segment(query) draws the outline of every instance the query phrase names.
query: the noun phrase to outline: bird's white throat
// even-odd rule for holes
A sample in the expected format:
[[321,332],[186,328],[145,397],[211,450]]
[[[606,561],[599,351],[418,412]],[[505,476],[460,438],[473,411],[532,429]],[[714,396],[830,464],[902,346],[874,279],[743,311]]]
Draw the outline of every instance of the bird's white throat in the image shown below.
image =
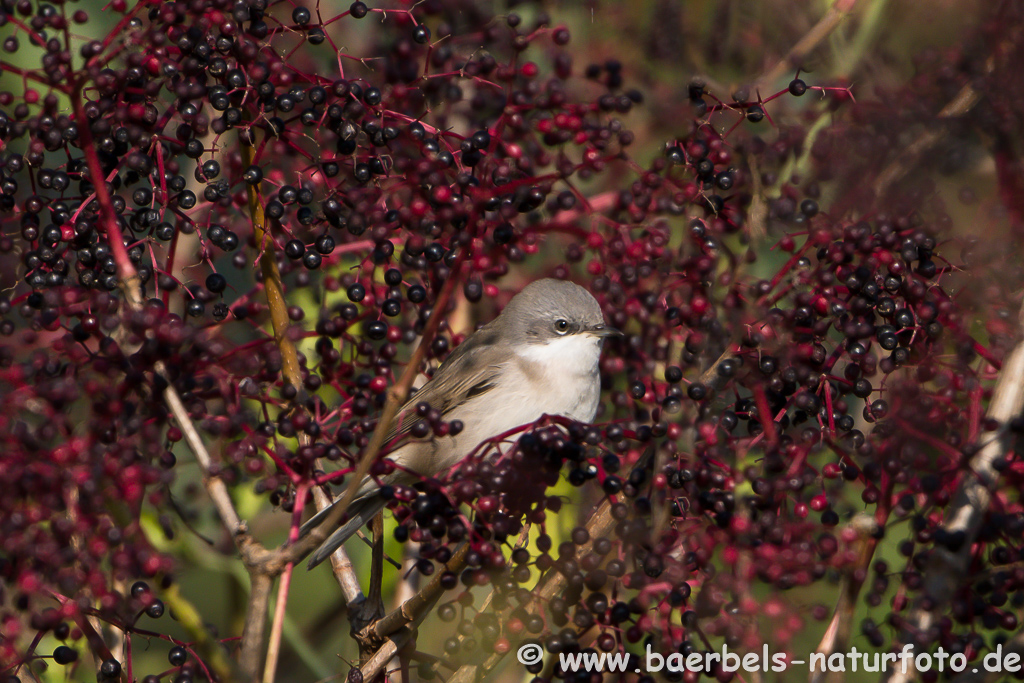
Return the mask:
[[517,354],[529,362],[541,365],[548,376],[569,378],[582,376],[589,377],[597,373],[601,349],[599,337],[584,333],[579,333],[556,338],[544,343],[519,345],[516,349]]

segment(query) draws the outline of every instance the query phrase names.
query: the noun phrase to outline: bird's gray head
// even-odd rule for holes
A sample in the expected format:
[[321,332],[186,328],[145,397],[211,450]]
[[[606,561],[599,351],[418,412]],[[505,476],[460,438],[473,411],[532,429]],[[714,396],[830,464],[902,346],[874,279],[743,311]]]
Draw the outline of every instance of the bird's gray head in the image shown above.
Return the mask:
[[500,315],[502,333],[514,343],[542,344],[573,335],[584,335],[601,338],[617,332],[606,325],[600,306],[596,300],[586,289],[570,282],[553,279],[543,279],[530,283],[512,299]]

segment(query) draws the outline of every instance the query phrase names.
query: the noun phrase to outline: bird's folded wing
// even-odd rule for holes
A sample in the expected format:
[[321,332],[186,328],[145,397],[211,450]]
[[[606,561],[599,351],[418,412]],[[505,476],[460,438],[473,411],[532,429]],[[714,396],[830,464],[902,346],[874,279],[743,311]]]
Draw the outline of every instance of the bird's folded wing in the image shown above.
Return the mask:
[[[430,380],[402,407],[394,424],[390,427],[385,444],[407,433],[416,420],[414,407],[423,402],[440,411],[444,420],[461,405],[491,391],[497,386],[500,375],[509,358],[497,345],[500,336],[491,324],[485,326],[459,346],[438,369]],[[309,563],[310,569],[328,556],[376,514],[387,502],[370,484],[371,480],[367,478],[359,484],[360,489],[347,511],[347,520],[314,554]],[[320,511],[303,525],[299,533],[303,536],[322,523],[330,514],[333,504]]]
[[442,413],[442,419],[467,401],[480,396],[494,388],[503,367],[509,359],[497,348],[498,334],[487,325],[474,334],[456,349],[437,370],[433,376],[401,409],[385,440],[385,444],[407,433],[416,420],[413,414],[416,405],[425,402]]

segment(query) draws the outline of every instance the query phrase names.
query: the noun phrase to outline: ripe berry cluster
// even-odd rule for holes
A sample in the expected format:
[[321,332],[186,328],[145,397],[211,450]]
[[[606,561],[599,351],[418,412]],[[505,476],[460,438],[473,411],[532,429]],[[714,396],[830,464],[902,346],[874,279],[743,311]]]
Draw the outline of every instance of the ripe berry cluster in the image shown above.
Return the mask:
[[[983,414],[993,379],[1014,339],[1013,313],[1024,274],[984,244],[963,239],[931,172],[952,173],[979,149],[968,133],[1001,140],[1018,130],[1012,91],[995,86],[1002,62],[978,85],[976,58],[927,54],[919,60],[920,79],[873,102],[856,103],[848,86],[796,74],[771,95],[747,87],[726,95],[698,79],[680,88],[672,120],[635,133],[633,112],[648,105],[633,68],[613,57],[579,65],[569,30],[538,8],[494,16],[478,5],[445,0],[332,7],[271,0],[112,1],[113,27],[66,3],[0,0],[5,53],[40,55],[31,69],[4,62],[0,101],[0,450],[0,671],[22,662],[82,667],[81,649],[93,647],[101,682],[137,674],[95,637],[94,626],[170,641],[170,671],[143,678],[190,683],[209,674],[198,652],[163,632],[161,592],[188,560],[154,548],[152,515],[170,538],[206,499],[181,492],[181,463],[193,457],[164,397],[170,385],[215,457],[208,475],[290,513],[307,506],[310,485],[343,485],[374,433],[389,391],[421,338],[433,368],[466,338],[465,300],[488,320],[529,277],[570,277],[587,285],[623,338],[607,340],[602,365],[605,400],[594,426],[551,418],[483,445],[447,477],[389,490],[398,541],[415,541],[419,574],[441,573],[440,620],[458,622],[457,635],[434,644],[453,662],[481,650],[499,656],[528,636],[554,652],[588,649],[699,653],[714,639],[734,647],[760,648],[759,617],[771,616],[776,651],[813,626],[787,592],[844,578],[869,608],[892,598],[891,613],[862,623],[863,636],[880,649],[903,624],[936,548],[958,551],[968,539],[941,529],[942,517],[973,456],[995,429],[1024,433],[1024,423],[991,424]],[[1021,556],[1024,510],[1014,494],[1024,472],[1011,451],[996,464],[1004,487],[974,546],[975,567],[994,565],[959,582],[951,613],[920,640],[976,657],[990,646],[978,630],[1015,630],[1024,596]],[[890,152],[970,82],[994,102],[964,120],[932,169]],[[465,427],[424,402],[416,406],[410,438],[455,436]],[[1014,213],[1015,166],[999,151],[1000,187]],[[979,286],[963,276],[987,270],[1006,276]],[[46,633],[61,642],[49,655],[36,648]],[[463,570],[444,567],[468,543]],[[432,316],[443,316],[438,334],[423,337]],[[480,585],[493,588],[486,609],[479,609]],[[460,286],[451,300],[440,295],[453,278]],[[979,199],[965,188],[957,198],[968,207]],[[885,543],[897,551],[872,560]]]

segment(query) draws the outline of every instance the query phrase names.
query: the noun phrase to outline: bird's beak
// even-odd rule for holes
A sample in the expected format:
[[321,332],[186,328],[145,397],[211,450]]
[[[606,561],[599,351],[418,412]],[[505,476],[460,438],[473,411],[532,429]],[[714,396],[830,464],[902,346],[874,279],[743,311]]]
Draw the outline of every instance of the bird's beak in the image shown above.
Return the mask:
[[612,327],[603,324],[599,324],[588,329],[587,332],[592,335],[603,338],[613,336],[623,336],[623,333]]

